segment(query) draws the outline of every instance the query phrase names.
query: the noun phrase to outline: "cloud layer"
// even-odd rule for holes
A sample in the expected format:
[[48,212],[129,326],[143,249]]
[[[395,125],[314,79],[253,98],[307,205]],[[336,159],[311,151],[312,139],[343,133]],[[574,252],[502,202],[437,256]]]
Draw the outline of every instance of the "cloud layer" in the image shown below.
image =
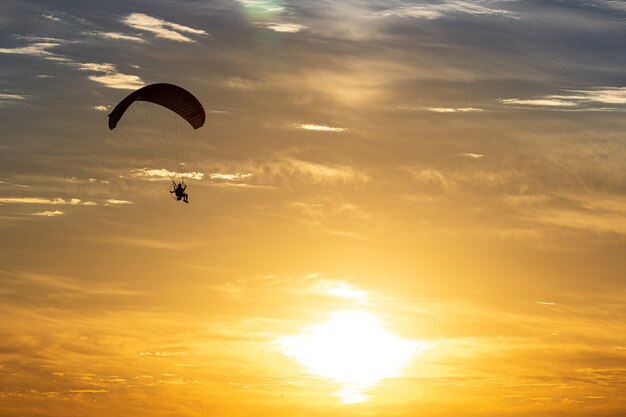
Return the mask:
[[[348,1],[261,0],[181,2],[133,1],[132,10],[115,2],[41,2],[3,2],[0,24],[0,413],[18,416],[131,416],[264,415],[272,416],[423,415],[490,417],[549,416],[622,416],[625,354],[623,254],[626,241],[626,102],[625,7],[620,1]],[[336,382],[311,374],[277,344],[281,337],[296,337],[341,311],[376,315],[398,339],[425,341],[431,346],[394,378],[382,378],[366,404],[347,406],[335,398]],[[166,117],[151,120],[123,119],[140,132],[134,142],[107,128],[107,114],[132,89],[158,82],[178,84],[194,94],[206,110],[206,123],[183,142],[173,135],[156,144],[151,132]],[[185,179],[190,205],[171,200],[171,179]],[[186,120],[162,107],[172,120],[189,129]]]

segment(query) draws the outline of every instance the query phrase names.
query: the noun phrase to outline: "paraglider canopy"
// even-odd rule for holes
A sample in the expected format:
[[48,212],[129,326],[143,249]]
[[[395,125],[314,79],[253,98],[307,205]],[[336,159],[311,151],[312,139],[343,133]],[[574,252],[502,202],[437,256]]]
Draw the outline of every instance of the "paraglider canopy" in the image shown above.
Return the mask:
[[108,128],[121,140],[113,142],[134,165],[140,164],[140,168],[133,169],[134,175],[154,180],[170,178],[175,179],[202,177],[202,173],[190,171],[199,137],[198,131],[205,123],[205,112],[202,105],[196,97],[188,91],[178,86],[165,83],[158,83],[145,86],[129,94],[115,105],[108,117]]
[[115,128],[127,109],[136,101],[141,101],[150,102],[164,107],[174,112],[184,119],[195,129],[202,127],[205,121],[205,112],[201,104],[198,99],[186,90],[175,85],[164,83],[158,83],[143,87],[135,91],[122,100],[113,110],[109,115],[108,127],[112,130]]

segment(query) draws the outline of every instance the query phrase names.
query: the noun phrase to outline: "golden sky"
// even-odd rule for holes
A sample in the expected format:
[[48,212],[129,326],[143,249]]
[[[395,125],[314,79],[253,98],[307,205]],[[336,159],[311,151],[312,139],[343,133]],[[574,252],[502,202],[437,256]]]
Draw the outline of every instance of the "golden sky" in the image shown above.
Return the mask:
[[[2,0],[0,10],[0,416],[375,416],[623,416],[626,410],[626,7],[621,1],[603,0],[282,1],[276,0],[116,1]],[[155,117],[138,140],[108,129],[106,117],[115,104],[138,87],[159,82],[175,83],[191,91],[205,106],[207,123],[192,134],[156,146],[156,134],[174,138],[175,131],[151,127],[170,124],[166,117]],[[170,174],[186,178],[190,204],[174,201],[169,194]],[[172,154],[183,150],[184,160],[173,161]]]

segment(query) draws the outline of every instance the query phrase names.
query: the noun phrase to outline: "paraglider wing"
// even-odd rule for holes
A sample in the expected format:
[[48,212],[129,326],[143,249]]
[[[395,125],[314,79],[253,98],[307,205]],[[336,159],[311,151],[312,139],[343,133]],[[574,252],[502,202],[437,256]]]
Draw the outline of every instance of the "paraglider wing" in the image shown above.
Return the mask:
[[201,104],[196,97],[183,88],[170,84],[162,83],[158,83],[143,87],[135,91],[122,100],[113,110],[109,115],[108,127],[112,130],[115,128],[127,109],[136,101],[144,101],[153,103],[164,107],[172,111],[180,116],[184,119],[195,129],[201,128],[205,121],[205,112]]

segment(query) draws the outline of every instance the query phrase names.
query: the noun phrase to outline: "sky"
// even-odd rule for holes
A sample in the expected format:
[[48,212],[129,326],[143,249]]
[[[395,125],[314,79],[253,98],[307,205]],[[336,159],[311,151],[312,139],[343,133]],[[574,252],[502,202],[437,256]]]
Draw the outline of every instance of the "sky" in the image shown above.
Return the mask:
[[[616,0],[389,1],[375,0],[110,0],[1,0],[0,5],[0,417],[86,416],[348,416],[623,416],[626,405],[626,3]],[[141,126],[128,117],[127,127],[138,129],[139,139],[108,128],[106,115],[132,90],[154,83],[174,83],[192,92],[205,107],[204,127],[178,136],[171,113],[158,113]],[[190,205],[173,200],[169,194],[171,178],[185,179]],[[165,138],[165,149],[154,143],[158,134]]]

